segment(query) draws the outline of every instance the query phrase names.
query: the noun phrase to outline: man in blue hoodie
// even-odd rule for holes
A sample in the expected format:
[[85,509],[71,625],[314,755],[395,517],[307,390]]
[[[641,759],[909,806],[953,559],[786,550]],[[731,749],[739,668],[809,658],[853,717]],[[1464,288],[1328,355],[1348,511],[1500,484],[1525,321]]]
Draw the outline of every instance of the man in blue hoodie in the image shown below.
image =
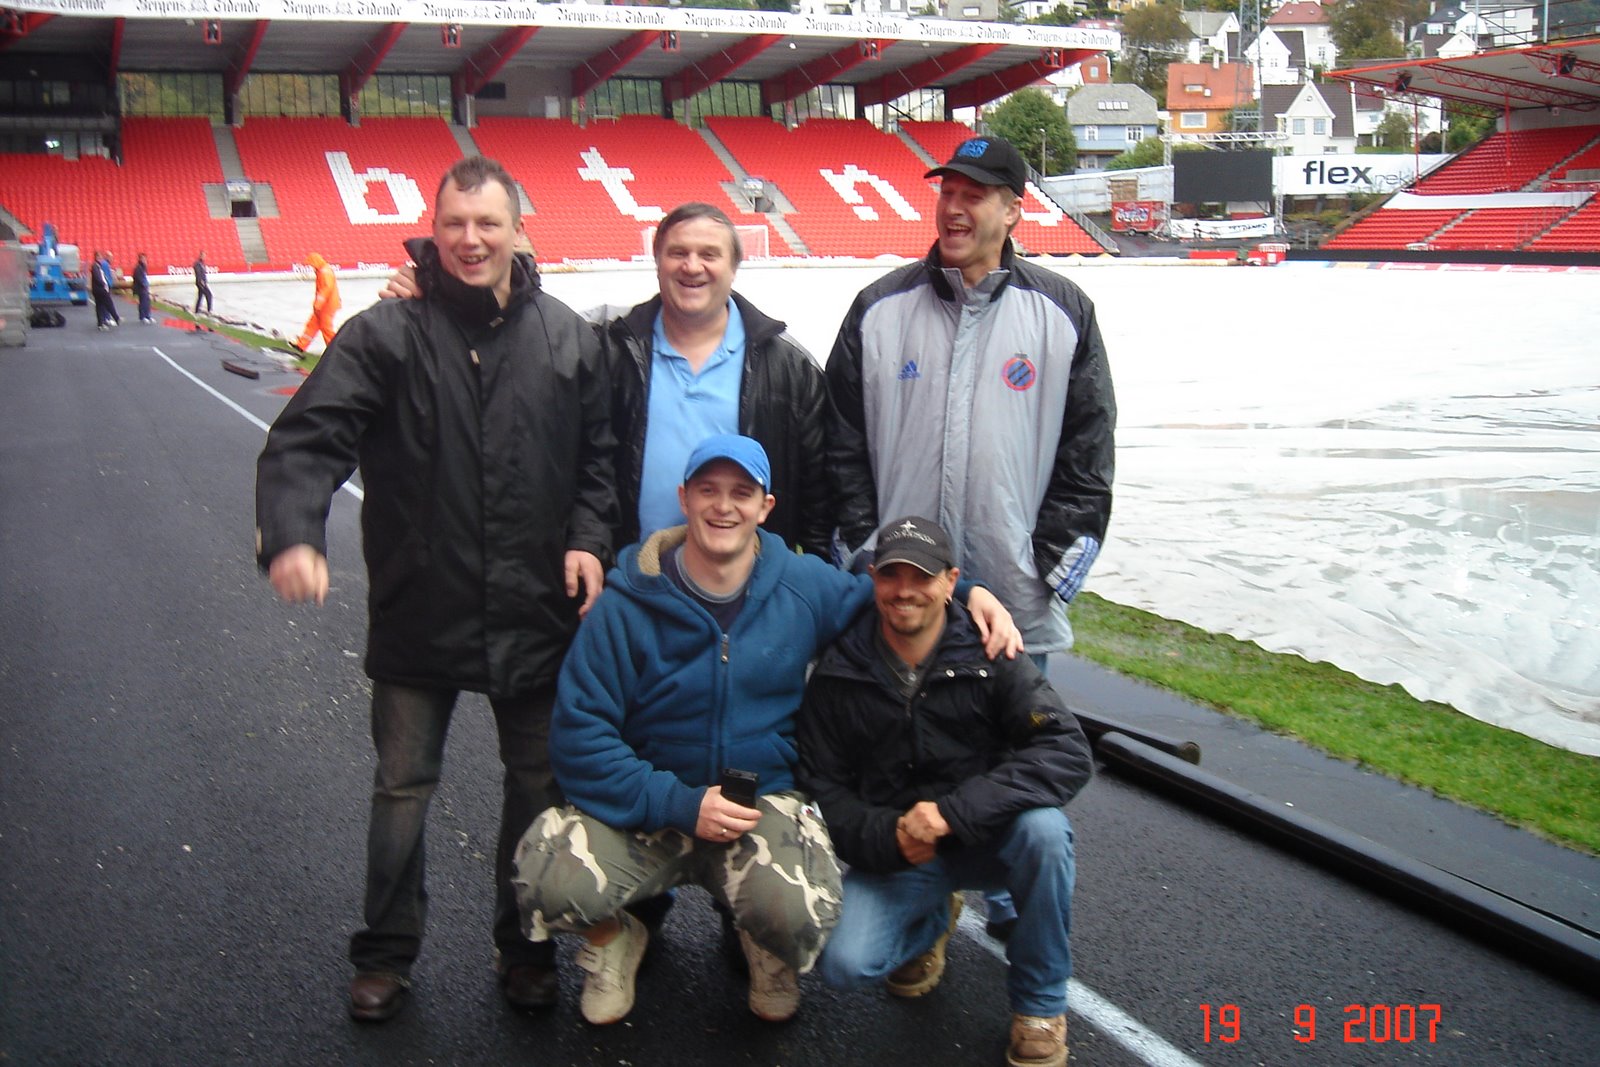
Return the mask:
[[[623,908],[682,884],[701,884],[732,914],[750,970],[749,1007],[765,1021],[785,1021],[799,1008],[798,975],[810,969],[840,911],[840,875],[822,819],[794,783],[796,718],[809,661],[841,634],[872,597],[872,582],[788,549],[779,537],[758,529],[774,506],[769,459],[759,443],[748,437],[718,434],[691,452],[678,495],[687,525],[665,529],[623,552],[562,666],[551,729],[550,760],[568,804],[541,812],[518,846],[514,881],[527,936],[542,940],[551,930],[583,933],[578,963],[585,972],[582,1015],[596,1026],[619,1022],[634,1005],[634,978],[649,936],[644,925]],[[1017,651],[1018,639],[1008,614],[986,590],[970,590],[988,654]],[[723,792],[728,768],[756,775],[755,796],[738,803]]]

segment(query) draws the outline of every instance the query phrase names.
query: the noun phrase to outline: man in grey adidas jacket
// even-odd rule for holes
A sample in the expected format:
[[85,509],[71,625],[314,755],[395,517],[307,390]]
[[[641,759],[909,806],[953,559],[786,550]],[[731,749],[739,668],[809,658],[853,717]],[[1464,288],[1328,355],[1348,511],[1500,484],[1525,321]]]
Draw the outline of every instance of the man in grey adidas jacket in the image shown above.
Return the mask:
[[1072,646],[1065,605],[1076,595],[1103,542],[1111,509],[1115,407],[1112,382],[1092,303],[1078,287],[1060,275],[1016,258],[1009,234],[1020,218],[1027,168],[1013,146],[997,137],[975,137],[962,143],[948,163],[927,173],[942,176],[936,219],[938,240],[924,261],[898,269],[864,289],[856,298],[839,332],[825,370],[833,411],[828,462],[837,484],[839,554],[847,561],[867,549],[884,515],[918,514],[932,517],[951,534],[968,576],[986,584],[1011,610],[1035,660]]

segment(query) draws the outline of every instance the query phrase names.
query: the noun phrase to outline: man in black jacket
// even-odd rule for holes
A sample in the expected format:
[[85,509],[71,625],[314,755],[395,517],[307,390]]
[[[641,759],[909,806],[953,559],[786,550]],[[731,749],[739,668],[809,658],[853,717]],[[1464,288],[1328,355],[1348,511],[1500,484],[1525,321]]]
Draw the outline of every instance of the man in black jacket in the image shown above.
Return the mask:
[[148,258],[146,253],[140,251],[132,278],[133,290],[138,300],[138,304],[140,323],[152,325],[155,321],[152,314],[151,297],[148,274]]
[[1066,1062],[1066,985],[1071,973],[1070,906],[1075,869],[1071,827],[1061,807],[1087,783],[1093,767],[1083,730],[1028,658],[986,660],[967,612],[950,598],[958,574],[949,536],[929,519],[913,516],[889,523],[879,532],[873,573],[876,611],[867,613],[824,654],[809,683],[799,719],[799,786],[819,803],[839,858],[847,864],[841,919],[823,950],[817,971],[833,987],[852,988],[883,978],[894,996],[921,997],[939,984],[963,889],[1010,890],[1020,916],[1008,946],[1008,995],[1013,1013],[1007,1062],[1014,1067],[1060,1067]]
[[372,728],[378,759],[369,826],[365,927],[351,938],[350,1014],[366,1022],[388,1019],[402,1005],[424,926],[424,819],[441,767],[446,732],[459,690],[485,693],[494,712],[505,773],[495,875],[495,964],[508,1001],[521,1008],[555,1003],[553,945],[523,939],[510,880],[512,851],[535,814],[558,801],[546,745],[556,674],[579,620],[599,593],[617,519],[606,369],[594,332],[578,315],[540,290],[538,274],[512,254],[522,225],[513,181],[499,164],[473,156],[450,168],[436,194],[433,239],[408,244],[429,293],[423,300],[385,301],[350,320],[276,421],[257,467],[257,556],[281,598],[322,603],[330,586],[324,526],[332,495],[359,464],[364,481],[363,548],[369,576],[369,636],[365,667],[373,681]]

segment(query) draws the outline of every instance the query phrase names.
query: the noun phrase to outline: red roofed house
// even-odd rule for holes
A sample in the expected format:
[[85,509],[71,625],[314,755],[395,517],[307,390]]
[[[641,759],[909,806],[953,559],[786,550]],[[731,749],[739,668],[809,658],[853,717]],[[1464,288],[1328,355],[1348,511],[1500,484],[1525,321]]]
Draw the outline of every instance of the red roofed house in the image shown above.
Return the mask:
[[1168,68],[1166,107],[1170,113],[1169,132],[1177,134],[1203,134],[1229,131],[1228,112],[1237,107],[1253,107],[1255,102],[1253,70],[1247,65],[1215,61],[1210,64],[1171,63]]
[[1277,9],[1266,22],[1266,26],[1277,33],[1300,32],[1304,40],[1303,56],[1307,66],[1324,70],[1334,69],[1337,62],[1337,47],[1333,40],[1331,26],[1322,5],[1311,0],[1292,0]]

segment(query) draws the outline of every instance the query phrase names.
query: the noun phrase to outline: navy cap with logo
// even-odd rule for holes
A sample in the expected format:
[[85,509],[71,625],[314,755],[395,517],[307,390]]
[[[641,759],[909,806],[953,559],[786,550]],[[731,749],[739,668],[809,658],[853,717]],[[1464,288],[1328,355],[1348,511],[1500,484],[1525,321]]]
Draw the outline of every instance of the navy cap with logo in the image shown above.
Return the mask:
[[985,185],[1008,187],[1019,196],[1024,195],[1027,176],[1027,165],[1015,147],[1001,138],[984,136],[971,138],[959,145],[948,162],[927,172],[924,177],[940,176],[947,173],[959,174]]
[[724,434],[710,437],[702,441],[692,452],[687,462],[683,478],[684,484],[688,484],[705,465],[717,460],[728,460],[738,465],[764,490],[770,490],[770,463],[762,445],[752,438],[731,434]]
[[930,575],[937,575],[955,566],[955,557],[949,536],[942,528],[931,520],[918,516],[907,516],[885,525],[878,534],[874,566],[880,568],[892,563],[906,563]]

